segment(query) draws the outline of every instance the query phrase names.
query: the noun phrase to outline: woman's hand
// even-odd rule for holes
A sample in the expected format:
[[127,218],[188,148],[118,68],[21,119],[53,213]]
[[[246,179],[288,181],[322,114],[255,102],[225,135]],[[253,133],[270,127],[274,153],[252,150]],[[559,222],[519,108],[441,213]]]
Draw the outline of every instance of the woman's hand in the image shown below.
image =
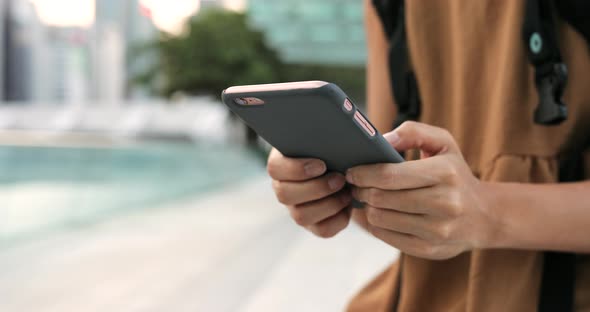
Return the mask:
[[346,176],[348,182],[354,185],[353,196],[365,204],[369,231],[376,237],[410,255],[431,259],[448,259],[473,248],[485,248],[495,230],[495,219],[491,214],[485,199],[486,193],[486,184],[480,182],[472,173],[450,133],[443,129],[415,122],[407,122],[385,136],[396,150],[420,149],[423,159],[396,164],[381,164],[360,166],[350,169]]
[[345,179],[343,175],[338,173],[326,173],[326,164],[319,159],[309,159],[289,158],[284,156],[274,148],[270,154],[267,169],[273,180],[273,187],[278,200],[287,207],[293,220],[298,224],[320,237],[327,238],[332,237],[348,226],[351,216],[349,207],[352,199],[349,189],[345,189]]

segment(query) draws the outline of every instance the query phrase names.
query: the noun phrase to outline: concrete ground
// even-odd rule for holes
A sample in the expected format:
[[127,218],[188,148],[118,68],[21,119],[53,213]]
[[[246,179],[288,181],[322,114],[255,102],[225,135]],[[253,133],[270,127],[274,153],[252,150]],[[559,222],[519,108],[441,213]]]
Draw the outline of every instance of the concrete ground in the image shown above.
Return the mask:
[[0,312],[39,311],[308,311],[341,311],[354,293],[396,257],[397,251],[353,226],[329,241],[316,238],[294,225],[284,208],[275,202],[268,179],[261,177],[249,183],[155,209],[147,209],[96,224],[49,233],[42,238],[28,240],[0,250]]

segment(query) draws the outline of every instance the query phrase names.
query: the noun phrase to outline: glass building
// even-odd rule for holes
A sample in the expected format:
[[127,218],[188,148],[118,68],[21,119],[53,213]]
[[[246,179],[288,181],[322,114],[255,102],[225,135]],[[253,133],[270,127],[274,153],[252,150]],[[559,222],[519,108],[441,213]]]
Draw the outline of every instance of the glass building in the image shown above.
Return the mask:
[[328,1],[306,0],[283,0],[279,1],[263,0],[249,0],[248,5],[248,11],[251,21],[258,27],[265,32],[270,44],[277,48],[285,61],[293,63],[309,63],[343,65],[361,65],[365,64],[366,53],[364,37],[362,0],[332,0]]

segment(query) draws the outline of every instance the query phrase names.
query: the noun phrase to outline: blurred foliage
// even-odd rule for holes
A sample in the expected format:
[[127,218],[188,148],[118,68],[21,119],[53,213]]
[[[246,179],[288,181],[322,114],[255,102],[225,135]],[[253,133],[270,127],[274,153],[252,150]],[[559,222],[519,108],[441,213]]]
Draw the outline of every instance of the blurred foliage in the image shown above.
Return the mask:
[[244,14],[227,11],[215,10],[207,10],[190,21],[186,34],[177,37],[164,34],[155,42],[144,48],[156,50],[158,60],[152,68],[136,77],[136,82],[149,85],[157,93],[168,97],[177,91],[193,94],[212,94],[219,95],[221,91],[229,85],[233,85],[253,83],[269,83],[279,80],[280,62],[276,53],[265,44],[262,33],[254,30],[248,25]]
[[313,80],[323,80],[336,83],[354,99],[361,103],[364,99],[365,79],[364,68],[358,67],[300,64],[284,64],[280,59],[278,53],[266,44],[263,33],[252,27],[248,22],[245,14],[214,9],[210,9],[203,12],[191,20],[184,35],[174,37],[163,33],[158,40],[140,48],[133,55],[131,61],[143,54],[154,53],[152,65],[148,70],[136,75],[134,82],[146,86],[156,94],[169,97],[176,92],[182,92],[194,95],[207,95],[218,96],[225,87],[236,85]]

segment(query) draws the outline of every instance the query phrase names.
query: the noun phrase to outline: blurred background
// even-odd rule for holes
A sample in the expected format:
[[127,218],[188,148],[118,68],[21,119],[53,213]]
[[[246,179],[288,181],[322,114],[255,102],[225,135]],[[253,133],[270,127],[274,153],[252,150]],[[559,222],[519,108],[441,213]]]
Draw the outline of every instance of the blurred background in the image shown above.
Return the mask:
[[0,311],[341,311],[354,293],[396,257],[396,252],[353,226],[332,240],[319,240],[294,225],[285,209],[276,203],[265,170],[266,145],[234,118],[219,100],[220,91],[231,85],[326,79],[339,85],[361,106],[364,99],[365,50],[362,5],[360,0],[0,0]]

